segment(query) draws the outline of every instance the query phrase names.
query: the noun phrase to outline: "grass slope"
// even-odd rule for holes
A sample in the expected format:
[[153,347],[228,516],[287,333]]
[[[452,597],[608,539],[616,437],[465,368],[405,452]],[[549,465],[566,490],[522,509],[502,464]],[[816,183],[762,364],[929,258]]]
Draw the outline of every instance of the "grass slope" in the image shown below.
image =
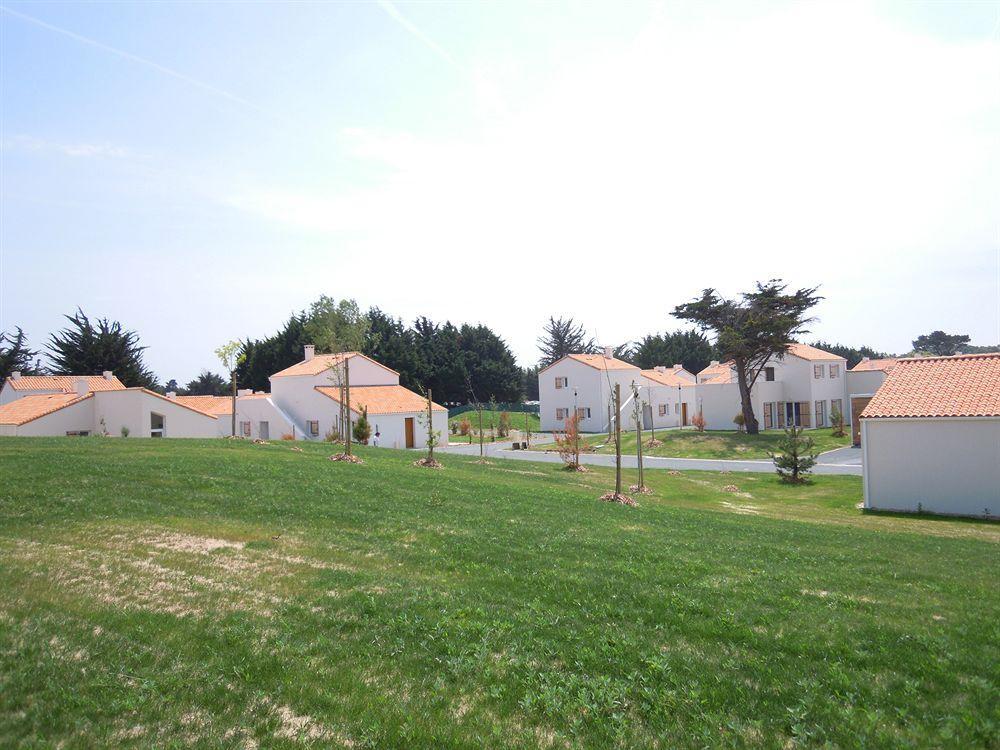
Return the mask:
[[[644,449],[644,455],[683,458],[725,459],[769,459],[768,451],[775,451],[783,435],[782,431],[768,431],[753,435],[731,431],[712,431],[698,432],[691,429],[656,430],[655,435],[664,444],[653,449]],[[828,428],[806,432],[813,439],[819,453],[850,445],[850,435],[840,438],[834,437]],[[585,437],[584,443],[593,446],[600,446],[595,452],[614,454],[614,443],[608,443],[606,434]],[[634,456],[636,449],[636,436],[634,431],[622,432],[622,452]],[[649,440],[651,433],[647,431],[642,433],[644,442]]]
[[[479,430],[478,415],[475,411],[471,411],[449,418],[449,429],[451,424],[459,424],[464,417],[470,421],[473,430]],[[525,412],[510,412],[512,429],[524,432],[525,427]],[[492,412],[488,410],[483,410],[483,428],[488,434],[491,415],[494,426],[498,425],[501,412]],[[537,413],[527,413],[529,427],[533,433],[540,432],[540,419]],[[454,441],[461,441],[461,436],[448,435]]]
[[1000,603],[995,590],[1000,528],[995,524],[860,514],[857,477],[819,477],[811,487],[782,487],[771,475],[649,472],[656,494],[634,509],[595,501],[611,482],[607,471],[569,475],[552,466],[497,461],[486,467],[449,455],[442,471],[414,468],[412,453],[360,448],[364,466],[329,463],[330,446],[216,441],[6,438],[0,449],[0,746],[317,747],[458,747],[951,746],[997,746]]

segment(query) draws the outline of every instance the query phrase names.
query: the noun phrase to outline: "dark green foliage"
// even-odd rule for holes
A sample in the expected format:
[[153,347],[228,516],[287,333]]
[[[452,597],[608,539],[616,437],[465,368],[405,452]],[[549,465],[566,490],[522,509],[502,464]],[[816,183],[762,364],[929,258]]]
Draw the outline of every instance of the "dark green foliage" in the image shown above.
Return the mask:
[[865,357],[872,359],[885,359],[896,356],[890,353],[878,351],[866,346],[855,348],[839,344],[835,344],[823,341],[815,341],[810,344],[811,346],[845,358],[847,362],[848,369],[852,368],[856,365]]
[[989,353],[1000,352],[1000,344],[980,346],[974,345],[966,344],[959,347],[960,353],[968,354],[981,353]]
[[612,354],[614,358],[633,364],[637,345],[635,342],[626,342],[613,348]]
[[305,313],[290,316],[280,331],[273,336],[260,340],[246,340],[243,345],[244,361],[237,366],[237,382],[240,387],[263,391],[270,391],[269,377],[273,374],[301,361],[304,355],[304,345],[310,343],[305,331]]
[[676,318],[693,322],[703,330],[712,330],[716,336],[715,344],[721,360],[732,360],[737,375],[746,429],[749,434],[758,434],[759,426],[751,404],[751,389],[768,360],[785,352],[788,344],[807,331],[805,327],[812,320],[805,315],[821,298],[816,294],[817,288],[805,288],[786,294],[787,285],[773,279],[765,283],[757,283],[753,291],[742,293],[738,299],[728,299],[718,296],[713,288],[704,289],[701,298],[676,306],[673,313]]
[[367,444],[372,432],[370,423],[367,416],[367,407],[364,407],[362,412],[357,421],[353,427],[353,437],[358,443]]
[[550,317],[543,330],[543,334],[538,340],[538,347],[542,355],[539,361],[539,366],[543,368],[569,354],[578,353],[592,353],[596,351],[596,346],[594,340],[588,336],[582,325],[577,323],[571,318],[554,318]]
[[773,461],[778,475],[785,482],[795,484],[803,482],[814,466],[818,455],[813,438],[806,435],[803,429],[792,426],[786,429],[783,438],[778,442],[777,451],[769,454]]
[[912,343],[915,352],[938,356],[950,356],[958,353],[970,342],[970,336],[961,334],[947,334],[939,329],[927,334],[918,336]]
[[29,348],[27,344],[27,338],[23,331],[20,327],[15,327],[14,333],[0,332],[0,388],[12,372],[19,372],[23,375],[41,374],[41,368],[38,359],[38,352]]
[[117,378],[129,387],[139,386],[153,389],[157,388],[156,376],[143,363],[143,351],[147,348],[139,344],[139,335],[135,332],[124,329],[121,323],[104,318],[92,322],[79,307],[76,314],[64,316],[70,323],[68,327],[51,336],[47,346],[53,374],[70,375],[96,375],[106,370],[112,371]]
[[173,392],[179,395],[188,395],[186,391],[178,383],[175,378],[170,378],[162,387],[162,391],[165,393]]
[[[490,329],[483,325],[472,326],[464,323],[459,332],[459,343],[465,368],[473,387],[477,393],[486,394],[497,401],[517,401],[521,394],[521,372],[512,353],[506,343]],[[459,401],[469,397],[456,382],[457,389],[448,395],[448,400]]]
[[530,367],[522,368],[521,372],[522,390],[522,395],[525,401],[539,401],[538,373],[540,368],[536,366]]
[[696,374],[708,366],[713,359],[718,359],[715,349],[704,334],[695,329],[679,331],[662,334],[648,335],[638,342],[631,362],[642,369],[652,369],[657,366],[669,366],[681,363],[688,372]]
[[420,384],[419,377],[423,374],[420,365],[420,353],[416,347],[414,331],[406,326],[401,319],[390,317],[377,308],[372,307],[367,314],[369,325],[362,349],[363,353],[388,367],[397,371],[400,375],[400,384],[412,390],[418,390]]
[[231,395],[231,389],[230,384],[220,375],[206,370],[201,372],[197,378],[189,382],[185,389],[186,395],[209,395],[216,396]]

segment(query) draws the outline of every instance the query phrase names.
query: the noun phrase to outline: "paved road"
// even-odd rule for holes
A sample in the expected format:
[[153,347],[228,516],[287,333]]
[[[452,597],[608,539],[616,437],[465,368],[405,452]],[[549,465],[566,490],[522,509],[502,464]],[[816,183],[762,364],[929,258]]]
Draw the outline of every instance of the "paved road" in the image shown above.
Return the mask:
[[[661,469],[754,472],[771,473],[774,469],[771,460],[727,460],[683,458],[644,457],[644,468]],[[861,476],[861,449],[843,448],[821,454],[812,472],[818,474]],[[562,461],[555,452],[513,451],[510,442],[485,444],[486,456],[491,457],[550,463],[558,463]],[[581,462],[589,465],[614,466],[614,456],[603,454],[581,454]],[[460,444],[437,449],[446,452],[479,456],[479,445]],[[622,465],[626,468],[637,468],[637,461],[634,455],[622,456]]]

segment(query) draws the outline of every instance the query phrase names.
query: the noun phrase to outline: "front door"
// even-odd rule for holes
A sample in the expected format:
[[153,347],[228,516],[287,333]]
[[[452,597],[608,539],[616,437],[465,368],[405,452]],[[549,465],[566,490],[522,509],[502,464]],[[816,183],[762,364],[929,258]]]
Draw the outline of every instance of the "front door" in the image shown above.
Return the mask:
[[652,410],[652,406],[648,404],[644,404],[642,411],[642,427],[645,431],[651,429],[653,424]]
[[408,416],[405,420],[405,448],[412,448],[415,446],[414,435],[414,418]]
[[682,426],[688,426],[688,418],[687,403],[682,402],[681,406],[682,422]]
[[269,440],[269,423],[265,421],[261,421],[259,424],[259,438],[263,440]]

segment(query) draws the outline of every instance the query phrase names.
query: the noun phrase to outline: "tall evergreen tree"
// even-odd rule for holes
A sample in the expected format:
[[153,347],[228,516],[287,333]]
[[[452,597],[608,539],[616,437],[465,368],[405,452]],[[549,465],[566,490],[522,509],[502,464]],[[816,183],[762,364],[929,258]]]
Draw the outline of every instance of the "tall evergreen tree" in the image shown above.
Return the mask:
[[109,369],[127,386],[139,386],[153,389],[157,388],[156,376],[143,363],[143,352],[147,348],[139,344],[139,335],[134,331],[125,330],[119,322],[103,318],[92,322],[79,307],[76,314],[64,316],[70,323],[68,327],[51,336],[47,345],[53,373],[67,375],[93,375]]
[[[502,402],[516,401],[520,398],[521,388],[521,373],[514,356],[505,342],[489,328],[483,325],[473,326],[464,323],[459,332],[459,341],[467,374],[475,392]],[[454,400],[465,400],[460,397]]]
[[930,333],[919,336],[911,342],[915,352],[928,354],[936,356],[950,356],[959,353],[970,340],[970,336],[961,334],[947,334],[939,329]]
[[538,373],[540,369],[536,366],[532,367],[522,368],[522,395],[524,400],[529,401],[539,401]]
[[186,395],[201,395],[222,396],[227,395],[227,384],[225,379],[220,375],[207,370],[203,370],[196,379],[189,382],[185,388]]
[[855,348],[839,344],[835,344],[823,341],[815,341],[809,345],[845,358],[849,369],[855,366],[865,357],[872,359],[879,359],[890,358],[895,355],[888,353],[875,350],[871,347],[863,346]]
[[697,373],[709,365],[710,361],[717,358],[715,350],[705,335],[694,329],[686,331],[680,331],[645,336],[637,345],[632,362],[643,369],[651,369],[657,366],[668,366],[681,363],[688,372]]
[[424,316],[414,322],[414,337],[419,359],[420,376],[417,381],[431,389],[438,403],[448,403],[461,402],[467,399],[467,390],[468,375],[460,342],[459,330],[449,322],[439,326]]
[[550,317],[543,330],[543,335],[538,338],[538,347],[542,355],[538,364],[543,368],[569,354],[578,353],[592,353],[597,350],[594,340],[588,336],[582,325],[574,322],[573,318],[554,318]]
[[305,313],[292,315],[278,332],[272,336],[261,340],[245,340],[242,344],[243,361],[237,366],[237,381],[240,387],[263,391],[270,390],[269,376],[301,361],[304,355],[304,345],[311,343],[305,330]]
[[718,296],[713,288],[705,289],[700,298],[676,307],[672,315],[680,319],[691,321],[704,330],[713,330],[716,335],[716,344],[721,359],[733,361],[740,393],[745,426],[747,434],[758,434],[759,426],[751,402],[751,390],[768,360],[785,353],[789,344],[799,335],[808,332],[804,327],[812,320],[805,315],[821,298],[816,295],[817,288],[804,288],[790,294],[785,293],[787,286],[779,280],[771,280],[765,283],[757,283],[753,291],[743,293],[739,299],[726,299]]
[[29,348],[27,342],[27,337],[20,327],[16,327],[13,333],[0,332],[0,388],[12,372],[19,372],[25,375],[39,374],[42,369],[38,360],[38,352]]
[[370,324],[369,318],[362,313],[357,303],[351,299],[335,300],[322,294],[316,301],[311,304],[304,323],[304,332],[310,343],[315,345],[318,353],[331,353],[362,350]]
[[420,379],[422,371],[420,352],[416,346],[414,331],[406,327],[402,320],[392,318],[377,308],[371,308],[367,314],[369,325],[361,350],[364,354],[397,371],[400,375],[400,384],[412,390],[418,390],[422,385]]

